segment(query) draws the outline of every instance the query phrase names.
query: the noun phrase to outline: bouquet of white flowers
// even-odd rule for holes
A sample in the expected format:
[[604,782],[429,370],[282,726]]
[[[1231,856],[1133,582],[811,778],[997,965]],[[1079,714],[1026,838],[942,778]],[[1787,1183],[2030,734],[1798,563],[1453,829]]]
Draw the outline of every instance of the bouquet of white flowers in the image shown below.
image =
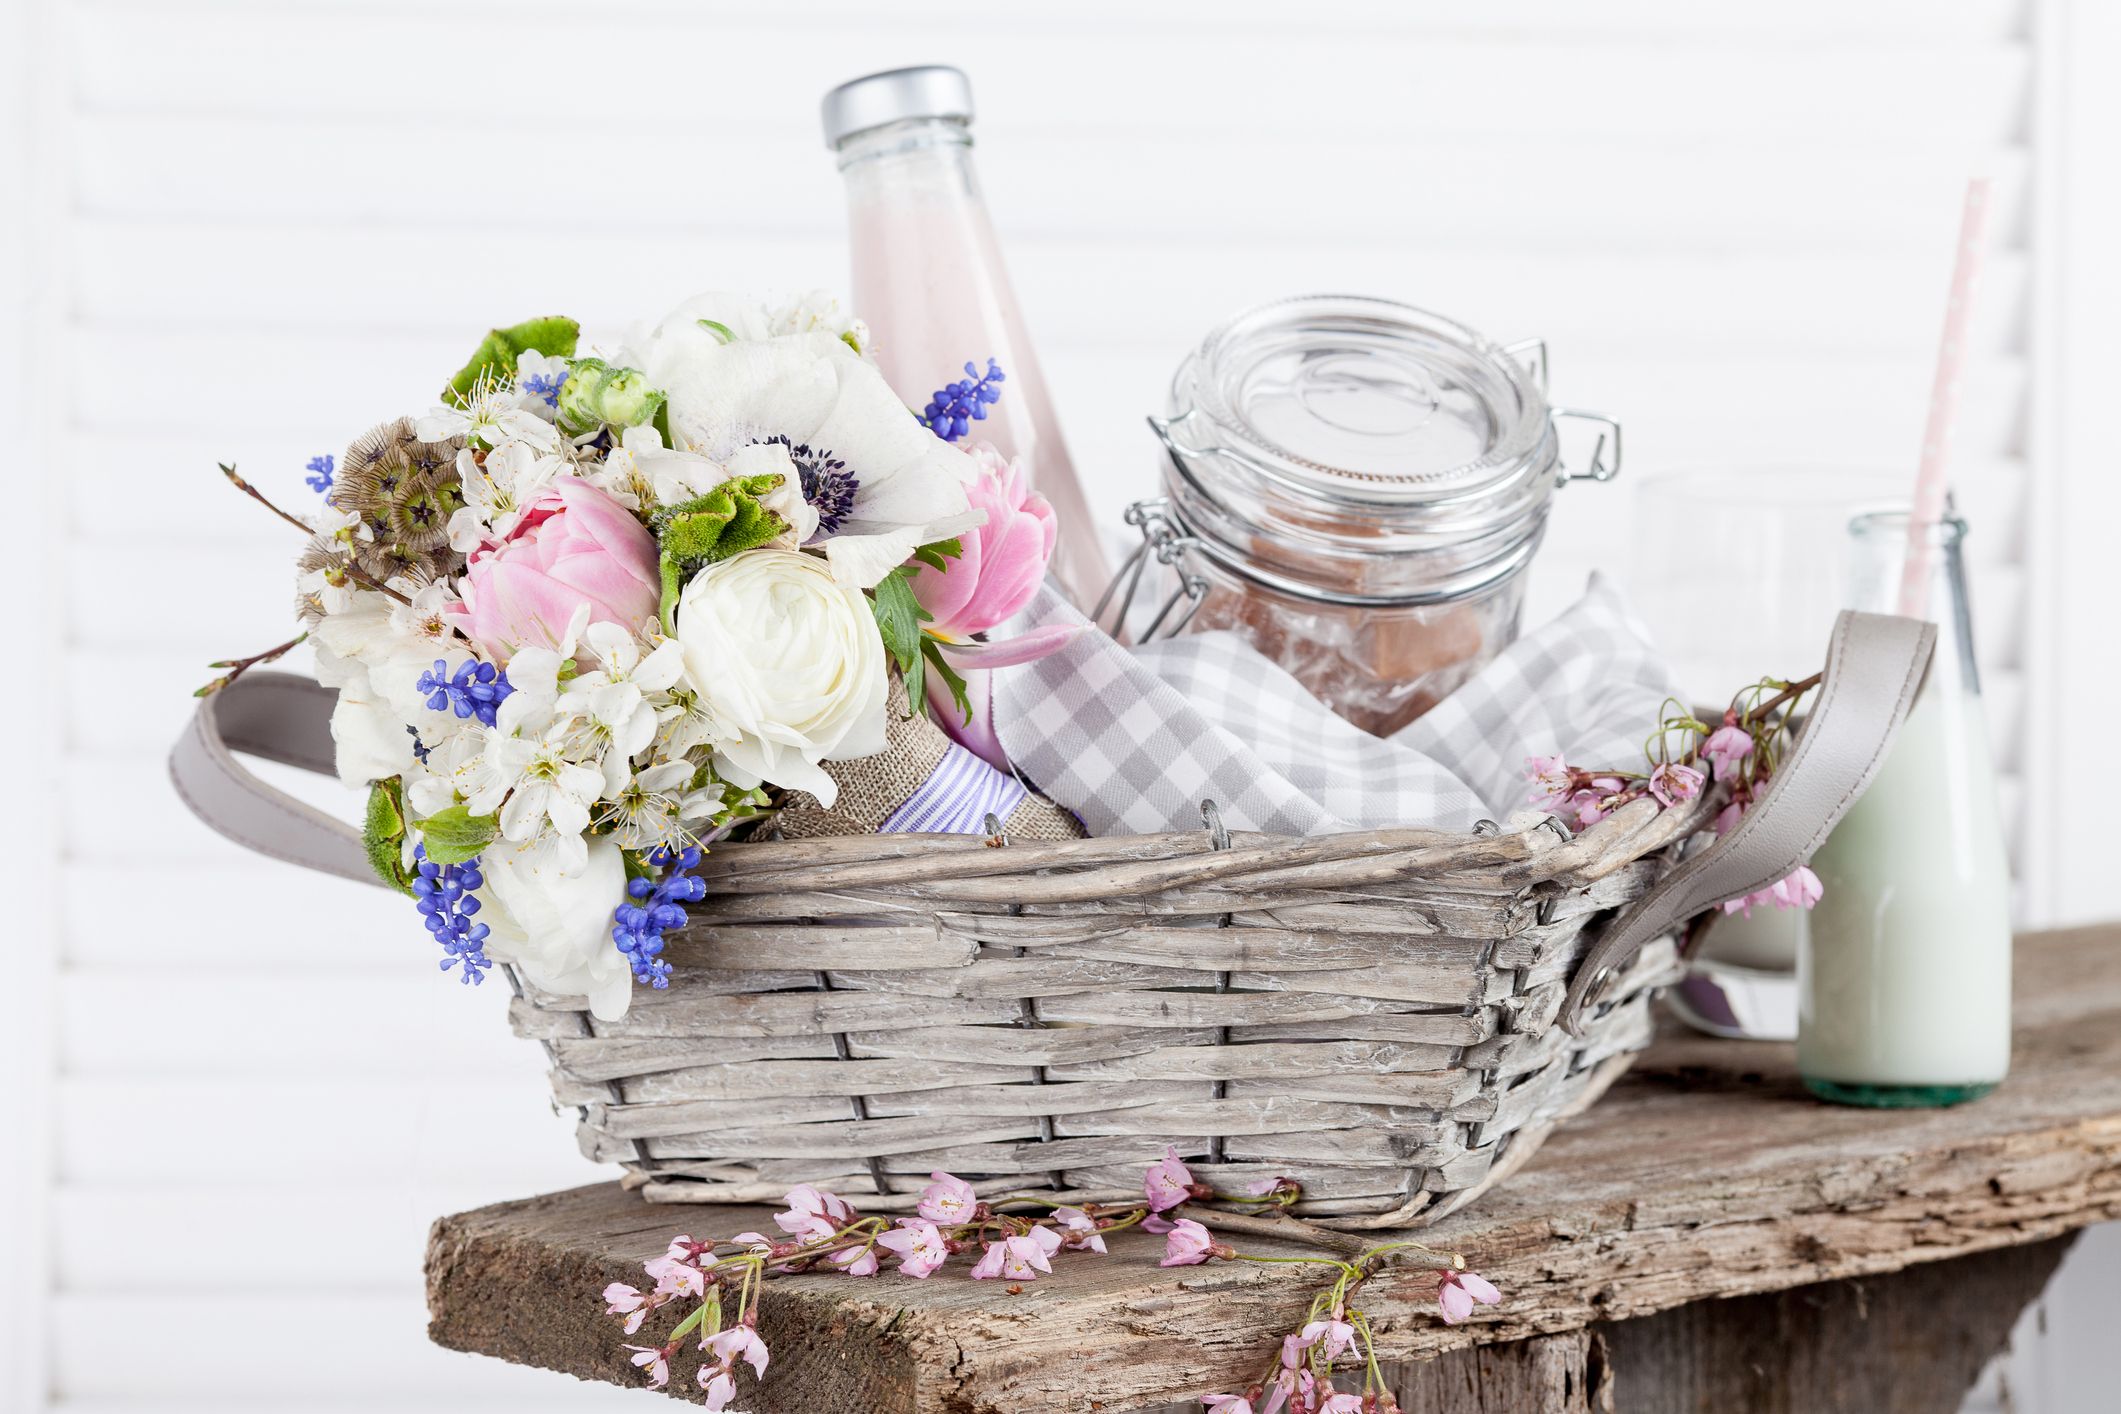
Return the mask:
[[207,693],[308,639],[321,681],[339,692],[332,723],[340,777],[369,791],[365,837],[377,873],[413,896],[450,969],[472,983],[501,960],[550,993],[586,996],[598,1018],[623,1015],[633,985],[668,986],[661,940],[704,890],[694,873],[702,847],[773,805],[770,789],[805,792],[829,809],[839,788],[820,763],[866,757],[885,748],[891,672],[902,674],[914,712],[928,704],[966,747],[996,759],[964,675],[1050,651],[1069,635],[1047,631],[999,644],[987,636],[1036,590],[1054,542],[1053,514],[1016,468],[985,448],[958,445],[1001,393],[1003,370],[970,364],[917,414],[900,401],[868,358],[869,330],[814,296],[784,307],[710,294],[690,301],[606,358],[579,353],[575,321],[550,317],[492,331],[429,412],[382,424],[309,468],[323,505],[309,517],[273,509],[309,534],[296,579],[303,635],[266,653],[228,662]]

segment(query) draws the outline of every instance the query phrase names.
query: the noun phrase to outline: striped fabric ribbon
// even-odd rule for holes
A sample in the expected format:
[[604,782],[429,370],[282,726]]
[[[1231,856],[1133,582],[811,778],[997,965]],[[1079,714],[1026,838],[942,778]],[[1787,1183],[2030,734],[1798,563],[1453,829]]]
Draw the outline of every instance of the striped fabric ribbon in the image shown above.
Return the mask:
[[990,814],[1005,823],[1029,792],[1014,776],[999,771],[972,752],[953,742],[933,773],[879,826],[879,833],[985,833],[985,818]]

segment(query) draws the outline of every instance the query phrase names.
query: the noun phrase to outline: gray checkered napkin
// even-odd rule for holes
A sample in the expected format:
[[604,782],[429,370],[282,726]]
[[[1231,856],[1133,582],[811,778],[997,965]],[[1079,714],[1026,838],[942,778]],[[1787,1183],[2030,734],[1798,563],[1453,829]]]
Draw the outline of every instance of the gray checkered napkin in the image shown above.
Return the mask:
[[[1093,836],[1199,829],[1201,800],[1214,800],[1230,828],[1303,835],[1408,824],[1465,829],[1482,817],[1505,819],[1525,802],[1524,758],[1557,752],[1578,764],[1624,766],[1639,757],[1642,741],[1671,687],[1666,666],[1616,588],[1595,574],[1582,597],[1562,615],[1521,638],[1425,716],[1388,739],[1371,736],[1336,716],[1288,674],[1229,632],[1200,633],[1129,649],[1090,631],[1048,659],[996,672],[994,711],[1000,741],[1020,770],[1058,803],[1077,813]],[[1049,587],[1026,610],[1025,625],[1082,621]]]

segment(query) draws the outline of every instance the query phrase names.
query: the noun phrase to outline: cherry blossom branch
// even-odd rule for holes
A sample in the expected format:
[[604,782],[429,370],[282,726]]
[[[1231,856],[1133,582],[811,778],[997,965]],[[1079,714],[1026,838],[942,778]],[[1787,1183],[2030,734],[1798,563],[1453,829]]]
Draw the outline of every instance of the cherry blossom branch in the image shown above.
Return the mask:
[[[235,487],[281,519],[311,536],[317,535],[317,529],[278,506],[238,473],[233,464],[217,464],[224,475]],[[408,597],[380,582],[354,564],[350,552],[342,562],[340,568],[347,576],[365,587],[381,593],[403,605],[411,606],[412,602]]]
[[203,698],[228,687],[250,668],[275,661],[305,641],[309,635],[306,631],[283,643],[245,658],[212,662],[208,667],[229,671],[196,690],[193,696]]

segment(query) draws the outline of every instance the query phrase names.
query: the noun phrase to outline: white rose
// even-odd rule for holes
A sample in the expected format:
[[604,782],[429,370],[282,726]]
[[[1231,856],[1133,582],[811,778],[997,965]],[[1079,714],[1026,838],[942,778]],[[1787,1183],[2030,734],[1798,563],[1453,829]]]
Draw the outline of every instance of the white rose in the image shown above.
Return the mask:
[[868,601],[860,591],[837,581],[828,565],[812,555],[771,548],[754,550],[704,567],[684,589],[675,623],[687,678],[711,717],[717,741],[717,765],[727,779],[748,787],[764,782],[809,792],[829,809],[836,801],[837,785],[818,763],[869,756],[886,748],[887,672],[883,646]]
[[593,1016],[606,1021],[622,1018],[629,1005],[632,983],[631,966],[611,937],[614,910],[628,899],[622,851],[607,838],[589,837],[584,862],[571,870],[561,865],[555,852],[494,842],[481,855],[483,909],[474,919],[490,928],[485,950],[497,961],[516,963],[534,985],[557,996],[586,996]]

